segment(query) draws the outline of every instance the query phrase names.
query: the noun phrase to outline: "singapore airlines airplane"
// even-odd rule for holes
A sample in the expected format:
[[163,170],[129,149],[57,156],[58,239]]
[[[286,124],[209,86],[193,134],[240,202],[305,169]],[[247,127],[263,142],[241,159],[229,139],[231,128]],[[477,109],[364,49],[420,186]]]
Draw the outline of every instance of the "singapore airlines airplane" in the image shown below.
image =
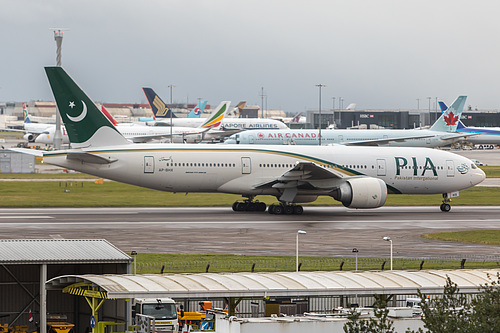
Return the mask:
[[411,147],[427,147],[432,148],[447,145],[463,139],[472,134],[460,133],[456,133],[456,128],[466,100],[466,96],[459,96],[449,109],[448,113],[443,115],[427,130],[422,129],[400,130],[393,129],[383,130],[343,130],[339,129],[331,130],[322,130],[320,139],[320,134],[318,129],[310,129],[258,131],[245,131],[231,135],[225,142],[229,144],[256,144],[265,145],[274,144],[321,145],[336,144],[366,146],[388,146]]
[[[196,143],[205,140],[215,140],[221,138],[221,130],[220,132],[221,123],[230,105],[230,101],[224,101],[216,108],[208,118],[203,118],[204,122],[198,127],[174,127],[152,126],[147,126],[143,124],[131,123],[126,123],[118,124],[102,105],[102,111],[108,118],[123,136],[132,142],[137,143],[141,143],[148,142],[152,140],[159,140],[172,137],[172,141],[181,143],[185,142],[192,143]],[[38,143],[53,144],[55,131],[55,125],[49,125],[34,141]],[[68,135],[64,126],[62,126],[63,145],[69,143]]]
[[[150,106],[156,119],[155,123],[161,122],[162,123],[169,126],[171,121],[173,126],[179,126],[196,127],[203,122],[203,118],[180,118],[174,117],[173,112],[170,119],[171,111],[159,96],[150,88],[142,88],[148,100]],[[264,118],[225,118],[222,122],[222,129],[230,131],[235,131],[259,129],[261,130],[278,129],[284,129],[289,128],[282,122],[277,120]],[[163,118],[160,122],[159,118]]]
[[148,144],[132,144],[119,132],[61,67],[45,67],[46,72],[62,118],[66,126],[73,149],[50,152],[43,152],[43,162],[130,184],[153,189],[172,192],[214,192],[239,194],[248,199],[233,204],[233,211],[253,210],[264,211],[267,205],[253,200],[257,195],[271,195],[276,197],[280,203],[271,205],[268,211],[273,214],[301,214],[304,208],[296,203],[314,202],[318,196],[329,196],[350,208],[374,208],[383,206],[388,193],[413,194],[443,194],[442,211],[450,211],[450,198],[458,195],[458,191],[474,186],[484,180],[485,174],[469,159],[445,151],[421,148],[322,146],[313,147],[301,146],[254,146],[206,145]]
[[[204,112],[207,102],[206,100],[200,100],[196,106],[192,109],[186,117],[187,118],[200,118],[201,114]],[[156,118],[150,117],[140,117],[139,120],[141,122],[154,122]],[[143,92],[146,89],[151,89],[151,90],[155,95],[154,90],[153,92],[151,88],[143,88]],[[172,118],[177,118],[177,117],[173,112],[172,114]]]

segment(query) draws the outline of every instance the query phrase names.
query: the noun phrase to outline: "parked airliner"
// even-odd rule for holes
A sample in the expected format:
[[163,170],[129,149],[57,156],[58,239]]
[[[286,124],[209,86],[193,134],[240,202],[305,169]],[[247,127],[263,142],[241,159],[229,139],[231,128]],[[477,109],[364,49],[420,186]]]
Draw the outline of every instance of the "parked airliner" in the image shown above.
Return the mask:
[[[222,101],[219,105],[208,118],[203,118],[204,122],[198,127],[175,127],[147,126],[143,124],[135,123],[117,123],[113,117],[107,111],[104,106],[101,106],[103,112],[113,124],[122,134],[126,138],[132,142],[137,143],[143,143],[155,140],[160,140],[169,138],[174,142],[184,143],[182,142],[195,143],[205,140],[217,140],[221,138],[221,123],[230,105],[230,101]],[[55,125],[49,125],[35,140],[35,142],[46,144],[54,144]],[[68,135],[64,126],[62,126],[63,145],[69,143]]]
[[268,145],[272,144],[321,145],[333,144],[375,146],[427,147],[432,148],[447,145],[463,139],[470,134],[456,133],[457,124],[465,103],[466,96],[460,96],[454,102],[447,113],[442,115],[428,130],[422,129],[398,130],[394,129],[378,130],[366,130],[328,129],[319,131],[318,129],[296,129],[261,131],[245,131],[231,135],[225,142],[229,144],[253,144]]
[[[476,134],[466,138],[466,141],[473,144],[484,145],[500,145],[500,127],[467,127],[460,119],[457,128],[457,132],[464,133],[472,134]],[[441,110],[443,113],[447,112],[448,108],[444,102],[440,101],[439,103]]]
[[449,199],[459,191],[473,186],[484,180],[485,174],[470,159],[448,152],[424,148],[371,147],[323,146],[259,146],[148,144],[131,144],[112,124],[61,67],[46,67],[46,72],[62,118],[65,124],[73,148],[54,152],[44,152],[43,162],[138,186],[169,192],[214,192],[239,194],[247,199],[242,202],[234,202],[233,211],[266,210],[266,205],[253,199],[259,195],[271,195],[276,197],[280,203],[271,205],[268,211],[273,214],[301,214],[304,208],[296,203],[314,202],[318,196],[329,196],[350,208],[374,208],[383,206],[388,193],[413,194],[443,194],[442,211],[450,211]]
[[[196,127],[203,122],[203,118],[180,118],[174,117],[170,118],[171,111],[159,96],[150,88],[142,88],[148,100],[149,104],[156,119],[155,122],[147,124],[152,124],[160,122],[167,125],[179,126]],[[276,129],[284,129],[289,128],[282,122],[274,119],[262,118],[226,118],[222,122],[222,129],[230,131],[252,130],[257,129],[263,130]],[[163,120],[159,120],[160,116]]]

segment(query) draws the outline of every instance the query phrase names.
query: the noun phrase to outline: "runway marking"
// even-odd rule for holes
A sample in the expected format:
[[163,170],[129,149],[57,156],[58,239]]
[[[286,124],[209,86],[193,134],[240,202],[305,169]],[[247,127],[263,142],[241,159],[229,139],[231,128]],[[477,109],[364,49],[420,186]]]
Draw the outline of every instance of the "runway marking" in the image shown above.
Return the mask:
[[[452,219],[448,220],[441,219],[437,220],[362,220],[281,220],[257,221],[240,221],[238,225],[234,228],[239,228],[243,224],[274,224],[297,223],[311,224],[312,223],[348,223],[347,228],[354,227],[358,224],[367,223],[371,224],[388,223],[407,224],[411,223],[426,224],[431,223],[438,224],[438,227],[444,227],[439,225],[439,223],[447,222],[462,223],[470,223],[473,219],[458,220]],[[16,225],[20,226],[25,225],[39,226],[46,225],[59,225],[59,224],[68,226],[79,225],[100,225],[104,226],[109,225],[122,225],[139,224],[143,225],[152,224],[235,224],[235,221],[141,221],[109,222],[102,221],[82,222],[72,222],[62,221],[60,222],[42,222],[34,224],[30,222],[20,222],[0,224],[0,227],[10,227]],[[500,224],[500,220],[496,219],[483,219],[479,221],[475,221],[478,225],[486,223],[495,223]],[[42,216],[41,218],[54,218],[49,216]],[[33,218],[33,216],[26,216],[23,218]],[[19,219],[23,217],[15,217]]]
[[55,218],[51,216],[45,216],[39,215],[41,216],[35,215],[20,216],[16,215],[12,215],[8,216],[0,216],[0,219],[51,219]]

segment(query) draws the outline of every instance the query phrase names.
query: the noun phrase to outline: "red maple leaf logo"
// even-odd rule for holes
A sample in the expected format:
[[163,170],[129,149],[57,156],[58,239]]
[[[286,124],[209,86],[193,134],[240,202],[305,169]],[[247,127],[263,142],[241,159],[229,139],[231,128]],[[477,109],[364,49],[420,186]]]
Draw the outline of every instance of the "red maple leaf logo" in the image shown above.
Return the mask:
[[448,113],[449,114],[444,116],[444,119],[446,123],[446,125],[451,126],[452,126],[456,125],[459,117],[454,115],[451,111]]
[[262,139],[263,137],[264,139],[264,135],[262,133],[258,133],[258,137]]

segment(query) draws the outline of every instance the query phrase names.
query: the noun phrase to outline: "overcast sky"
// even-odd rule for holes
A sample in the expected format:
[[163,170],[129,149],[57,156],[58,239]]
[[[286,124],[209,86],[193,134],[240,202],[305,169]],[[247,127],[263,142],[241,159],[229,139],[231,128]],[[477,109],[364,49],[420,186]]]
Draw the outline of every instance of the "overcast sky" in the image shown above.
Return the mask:
[[68,28],[64,35],[62,65],[91,98],[100,102],[117,103],[146,102],[141,87],[150,86],[167,102],[171,101],[168,85],[173,85],[173,102],[195,102],[202,97],[214,106],[222,100],[240,101],[245,100],[250,104],[261,104],[261,90],[263,86],[268,108],[296,112],[318,107],[318,84],[326,85],[322,90],[322,108],[332,108],[334,97],[344,99],[344,107],[355,102],[358,108],[416,109],[420,98],[420,109],[428,109],[428,97],[439,98],[451,104],[457,96],[463,94],[468,96],[467,104],[483,109],[500,109],[499,87],[500,83],[500,1],[430,0],[343,0],[241,0],[152,0],[140,1],[118,0],[0,0],[0,101],[54,100],[42,67],[55,64],[56,45],[50,27]]

